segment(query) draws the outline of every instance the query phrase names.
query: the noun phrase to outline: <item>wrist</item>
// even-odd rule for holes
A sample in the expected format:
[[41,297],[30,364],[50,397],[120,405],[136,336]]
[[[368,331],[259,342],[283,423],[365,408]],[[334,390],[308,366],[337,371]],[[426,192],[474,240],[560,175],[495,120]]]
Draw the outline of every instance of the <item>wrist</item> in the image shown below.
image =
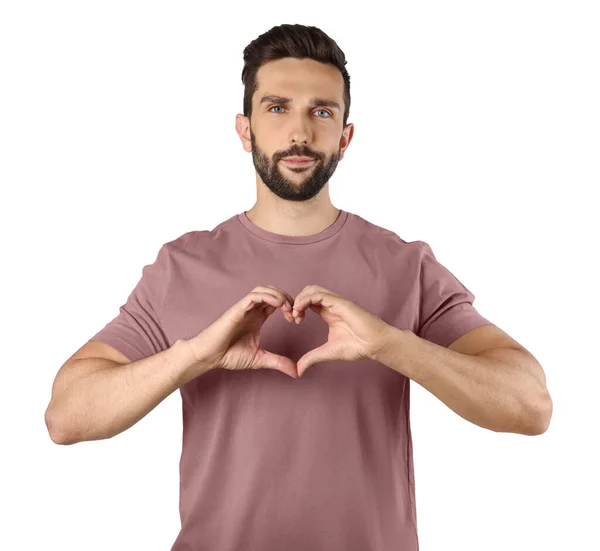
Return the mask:
[[389,325],[385,335],[373,358],[376,361],[392,368],[396,364],[401,348],[407,346],[407,341],[413,333],[409,330],[402,329]]
[[198,376],[212,369],[214,366],[208,357],[205,349],[196,336],[190,339],[178,339],[173,346],[177,346],[183,358],[183,363],[185,366],[186,379],[189,380]]

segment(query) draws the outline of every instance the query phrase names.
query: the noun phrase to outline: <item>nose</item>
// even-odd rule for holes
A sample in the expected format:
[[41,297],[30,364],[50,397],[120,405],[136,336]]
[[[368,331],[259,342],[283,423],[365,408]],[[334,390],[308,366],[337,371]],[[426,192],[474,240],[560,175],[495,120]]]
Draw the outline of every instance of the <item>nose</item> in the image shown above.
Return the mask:
[[308,142],[312,137],[308,120],[303,113],[299,112],[296,115],[291,117],[290,142],[294,144],[299,144],[306,146]]

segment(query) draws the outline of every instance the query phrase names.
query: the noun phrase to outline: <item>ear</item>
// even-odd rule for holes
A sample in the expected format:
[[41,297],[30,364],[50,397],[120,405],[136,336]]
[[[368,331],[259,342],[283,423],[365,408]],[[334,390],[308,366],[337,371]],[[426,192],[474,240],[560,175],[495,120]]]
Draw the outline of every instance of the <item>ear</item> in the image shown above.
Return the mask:
[[346,125],[343,131],[342,136],[340,139],[340,155],[339,160],[343,159],[345,152],[349,145],[353,137],[354,129],[354,123],[350,123]]
[[252,151],[252,148],[250,134],[250,119],[242,114],[237,114],[235,127],[239,137],[241,141],[245,151],[250,152]]

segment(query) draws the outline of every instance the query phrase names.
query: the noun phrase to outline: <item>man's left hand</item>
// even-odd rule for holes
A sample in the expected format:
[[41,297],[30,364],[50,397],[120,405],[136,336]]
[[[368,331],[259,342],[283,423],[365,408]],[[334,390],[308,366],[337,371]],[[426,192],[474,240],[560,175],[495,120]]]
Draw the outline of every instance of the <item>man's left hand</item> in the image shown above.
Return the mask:
[[297,370],[300,377],[310,367],[316,363],[330,361],[352,361],[376,358],[388,343],[394,328],[375,315],[367,311],[355,303],[323,287],[316,285],[308,285],[295,298],[292,313],[298,324],[302,321],[308,308],[318,314],[329,326],[328,341],[322,345],[307,352],[297,362]]

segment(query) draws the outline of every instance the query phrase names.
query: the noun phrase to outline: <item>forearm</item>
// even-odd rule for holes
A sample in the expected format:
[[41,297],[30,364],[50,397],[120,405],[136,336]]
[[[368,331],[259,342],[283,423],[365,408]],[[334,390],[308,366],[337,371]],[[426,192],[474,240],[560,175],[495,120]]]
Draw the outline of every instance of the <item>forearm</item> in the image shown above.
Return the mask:
[[210,369],[212,367],[196,359],[188,345],[188,341],[178,340],[168,349],[152,356],[123,365],[112,365],[95,371],[73,382],[51,405],[49,416],[55,441],[61,444],[72,444],[77,442],[110,438],[128,429],[140,420],[168,396],[190,380]]
[[407,376],[428,390],[463,418],[479,426],[498,432],[511,432],[523,434],[538,434],[543,418],[534,396],[541,396],[542,386],[526,367],[521,351],[510,349],[495,350],[497,357],[463,354],[418,337],[412,331],[393,329],[389,342],[378,361]]

